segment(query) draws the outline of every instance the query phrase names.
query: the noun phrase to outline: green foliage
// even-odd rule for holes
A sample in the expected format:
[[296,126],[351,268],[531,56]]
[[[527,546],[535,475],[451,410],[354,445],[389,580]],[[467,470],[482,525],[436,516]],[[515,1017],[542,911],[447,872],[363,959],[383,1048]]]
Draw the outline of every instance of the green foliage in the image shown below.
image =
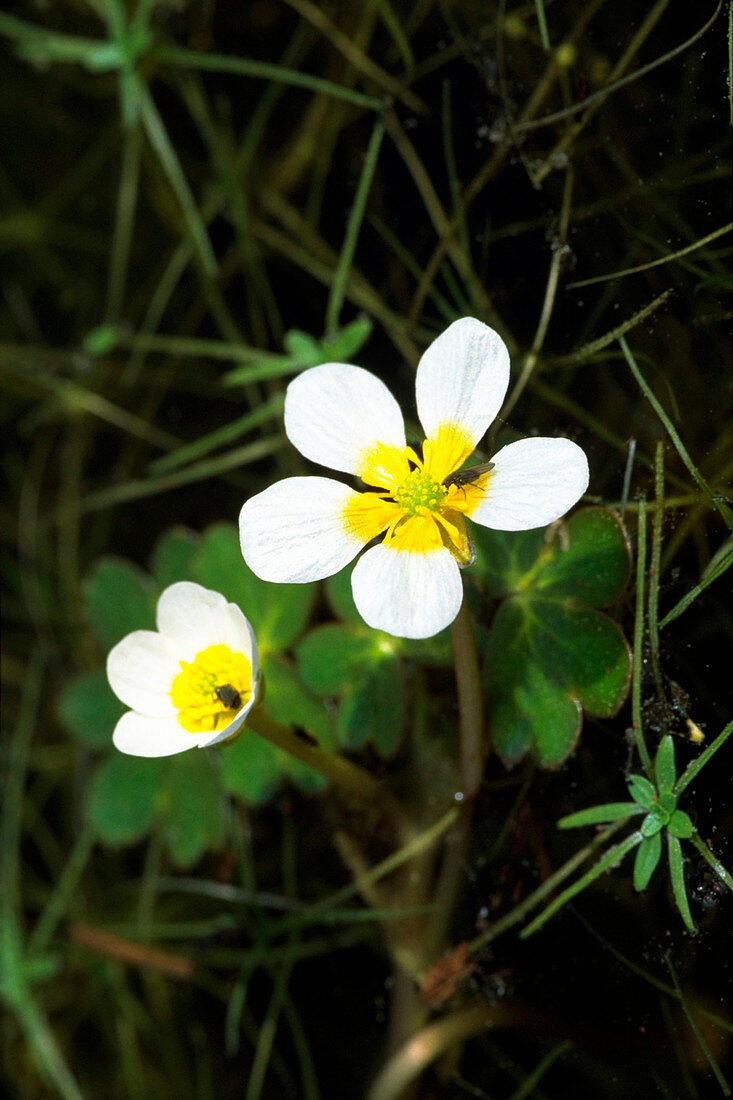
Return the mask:
[[[615,848],[621,858],[638,845],[633,874],[634,888],[639,891],[646,889],[659,863],[662,849],[662,832],[666,831],[670,879],[677,908],[688,930],[695,932],[685,886],[683,860],[680,840],[690,840],[703,854],[720,879],[732,890],[733,884],[729,874],[708,850],[699,837],[689,816],[676,805],[681,793],[733,731],[731,722],[697,760],[692,762],[678,781],[676,777],[673,740],[669,734],[663,737],[658,747],[653,767],[655,783],[640,775],[631,775],[628,780],[629,791],[634,801],[601,805],[571,814],[558,821],[558,827],[565,829],[601,823],[619,823],[635,814],[646,813],[640,829]],[[529,934],[541,925],[555,911],[588,885],[608,863],[608,852],[594,868],[560,895],[524,932]]]
[[[155,605],[163,587],[180,580],[192,580],[221,593],[240,606],[255,628],[263,671],[262,711],[281,725],[304,730],[326,749],[336,745],[334,717],[317,692],[311,692],[284,654],[299,637],[311,612],[316,593],[313,585],[271,585],[253,576],[240,555],[238,533],[232,525],[216,524],[200,536],[178,527],[165,532],[155,547],[151,561],[151,576],[120,559],[104,558],[96,566],[84,587],[87,619],[105,649],[135,629],[155,629]],[[221,748],[221,777],[213,770],[206,754],[191,752],[164,759],[141,759],[116,754],[101,762],[93,776],[87,796],[87,816],[98,838],[112,846],[140,841],[153,827],[159,828],[172,862],[181,867],[193,865],[206,850],[219,846],[224,838],[223,791],[257,805],[267,802],[286,778],[307,793],[319,790],[326,784],[322,776],[245,729],[235,742]],[[63,689],[58,706],[60,718],[70,735],[90,749],[110,749],[114,725],[125,709],[110,690],[103,667],[79,675]]]
[[286,355],[267,355],[259,359],[255,356],[246,366],[236,368],[225,375],[223,382],[227,385],[234,385],[297,373],[307,368],[329,362],[351,362],[371,335],[372,323],[367,317],[360,317],[345,326],[331,337],[326,337],[320,340],[305,332],[295,329],[286,332],[283,339]]
[[220,592],[242,609],[254,628],[261,657],[287,649],[302,632],[310,615],[315,597],[315,585],[291,585],[263,582],[250,571],[243,561],[237,531],[229,524],[216,524],[205,531],[189,564],[190,578],[210,589]]
[[153,824],[156,814],[156,802],[162,774],[171,761],[164,760],[151,760],[115,754],[101,764],[93,776],[87,794],[86,810],[88,819],[100,840],[111,845],[132,843],[141,839],[147,834]]
[[333,611],[342,621],[318,626],[307,633],[296,648],[299,674],[302,680],[312,692],[327,699],[335,698],[337,707],[336,736],[341,747],[355,752],[370,743],[382,757],[390,757],[397,751],[401,741],[406,710],[403,660],[407,658],[429,665],[450,663],[451,657],[450,634],[445,630],[435,637],[419,641],[397,638],[368,628],[359,615],[353,602],[349,570],[344,570],[326,581],[326,594]]
[[111,647],[133,630],[155,630],[155,606],[159,592],[149,577],[139,569],[127,561],[112,557],[105,557],[99,561],[84,585],[84,596],[87,618],[92,631],[104,645]]
[[573,749],[581,730],[583,711],[598,718],[615,715],[627,696],[631,672],[631,654],[620,627],[602,611],[619,597],[631,571],[627,537],[617,516],[607,509],[594,507],[580,510],[548,542],[544,531],[513,533],[480,530],[476,532],[477,574],[492,596],[503,600],[490,631],[484,669],[489,727],[493,745],[506,764],[513,765],[529,751],[543,768],[561,765]]
[[109,746],[111,733],[117,721],[125,711],[125,707],[111,691],[104,669],[99,668],[80,675],[66,684],[59,698],[58,707],[59,718],[67,732],[77,741],[92,748],[104,748]]

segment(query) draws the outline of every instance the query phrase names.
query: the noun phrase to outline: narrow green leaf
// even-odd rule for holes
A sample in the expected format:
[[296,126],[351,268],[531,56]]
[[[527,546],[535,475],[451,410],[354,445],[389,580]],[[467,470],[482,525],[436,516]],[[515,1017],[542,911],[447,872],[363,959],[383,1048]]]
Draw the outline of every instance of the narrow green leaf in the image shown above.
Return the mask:
[[696,929],[691,916],[685,885],[682,854],[680,842],[678,838],[668,831],[667,835],[669,867],[672,886],[676,904],[686,926],[691,933],[695,933]]
[[655,760],[654,769],[656,782],[660,795],[669,793],[673,791],[676,779],[674,745],[671,735],[667,735],[660,741]]
[[384,134],[384,124],[381,118],[377,118],[365,156],[359,181],[352,205],[337,265],[331,281],[331,286],[326,311],[326,330],[329,335],[336,333],[344,297],[346,284],[353,258]]
[[646,838],[651,837],[660,832],[665,823],[663,818],[658,814],[651,812],[644,820],[641,825],[641,833]]
[[611,849],[584,875],[560,894],[546,909],[520,932],[520,938],[524,939],[533,934],[552,916],[570,900],[581,892],[607,870],[618,865],[629,851],[641,843],[644,839],[641,832],[635,831]]
[[565,829],[609,822],[627,818],[644,811],[636,802],[618,802],[599,805],[564,816],[557,823],[558,828]]
[[658,864],[661,854],[662,846],[661,831],[651,836],[646,837],[639,846],[635,860],[633,876],[634,888],[639,892],[643,891],[648,884]]
[[631,775],[628,780],[628,784],[629,792],[634,800],[642,807],[647,810],[651,810],[657,801],[657,791],[653,784],[647,779],[640,775]]
[[681,839],[691,839],[694,830],[692,823],[688,815],[682,811],[676,810],[672,815],[668,823],[667,828],[673,835]]

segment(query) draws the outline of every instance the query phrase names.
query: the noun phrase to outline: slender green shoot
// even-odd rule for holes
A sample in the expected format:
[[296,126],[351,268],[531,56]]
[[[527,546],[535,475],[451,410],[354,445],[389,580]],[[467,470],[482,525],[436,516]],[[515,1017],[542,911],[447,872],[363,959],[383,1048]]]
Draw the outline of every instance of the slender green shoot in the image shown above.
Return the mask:
[[331,286],[326,311],[326,334],[331,337],[338,331],[341,309],[344,301],[346,281],[352,264],[369,194],[377,164],[384,133],[384,124],[379,118],[375,124],[365,156],[362,170],[347,225],[343,244]]

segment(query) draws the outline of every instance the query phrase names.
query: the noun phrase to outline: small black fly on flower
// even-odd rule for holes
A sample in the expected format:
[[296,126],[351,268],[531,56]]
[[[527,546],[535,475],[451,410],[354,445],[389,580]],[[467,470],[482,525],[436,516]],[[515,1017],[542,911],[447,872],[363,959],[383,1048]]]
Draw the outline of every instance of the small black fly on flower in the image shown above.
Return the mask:
[[492,461],[475,465],[449,474],[443,481],[443,486],[447,489],[454,485],[461,488],[476,481],[479,477],[493,469],[495,464]]
[[218,685],[213,691],[219,701],[228,709],[239,709],[241,706],[241,696],[232,685],[228,684]]

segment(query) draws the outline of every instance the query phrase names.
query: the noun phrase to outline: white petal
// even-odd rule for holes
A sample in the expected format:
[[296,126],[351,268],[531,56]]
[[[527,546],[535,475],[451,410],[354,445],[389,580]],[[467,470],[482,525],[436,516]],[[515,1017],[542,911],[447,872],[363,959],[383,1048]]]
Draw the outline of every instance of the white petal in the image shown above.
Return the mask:
[[508,385],[510,368],[508,351],[500,336],[492,329],[476,319],[468,317],[454,322],[426,350],[418,365],[416,379],[416,398],[419,417],[427,438],[433,437],[442,423],[460,424],[475,447],[501,408]]
[[123,638],[110,652],[107,659],[107,676],[113,691],[122,702],[143,714],[156,718],[163,718],[177,714],[170,697],[169,692],[174,678],[180,672],[179,655],[176,643],[171,639],[153,631],[135,631]]
[[257,657],[256,643],[250,625],[239,607],[227,601],[223,595],[192,582],[176,582],[166,588],[159,598],[156,615],[158,630],[173,641],[177,647],[180,659],[191,660],[202,649],[215,644],[225,644],[234,652],[243,653],[255,669]]
[[525,530],[544,526],[560,518],[574,505],[587,489],[589,478],[588,461],[581,448],[568,439],[539,437],[522,440],[509,444],[492,457],[494,468],[490,475],[485,498],[470,515],[471,519],[484,526],[499,530]]
[[253,693],[247,703],[227,726],[213,733],[209,733],[200,735],[196,743],[199,748],[208,747],[232,737],[241,727],[245,721],[256,700],[256,693]]
[[284,421],[287,436],[303,455],[313,461],[343,472],[358,473],[360,456],[368,449],[379,443],[404,448],[406,443],[403,418],[398,404],[386,386],[372,373],[359,367],[338,363],[328,363],[306,370],[289,384],[285,398]]
[[169,756],[197,746],[197,735],[185,731],[175,719],[153,718],[130,710],[118,720],[113,736],[113,743],[118,750],[131,755],[143,757],[158,757]]
[[463,596],[462,582],[457,564],[448,549],[438,549],[424,553],[395,550],[381,543],[367,551],[356,564],[352,576],[352,590],[357,610],[369,626],[399,637],[424,638],[432,636],[450,624],[458,614]]
[[263,580],[274,582],[310,582],[335,574],[351,561],[364,543],[347,530],[342,517],[346,500],[359,494],[341,483],[323,477],[293,477],[278,482],[246,502],[240,513],[240,538],[243,557],[250,569]]

